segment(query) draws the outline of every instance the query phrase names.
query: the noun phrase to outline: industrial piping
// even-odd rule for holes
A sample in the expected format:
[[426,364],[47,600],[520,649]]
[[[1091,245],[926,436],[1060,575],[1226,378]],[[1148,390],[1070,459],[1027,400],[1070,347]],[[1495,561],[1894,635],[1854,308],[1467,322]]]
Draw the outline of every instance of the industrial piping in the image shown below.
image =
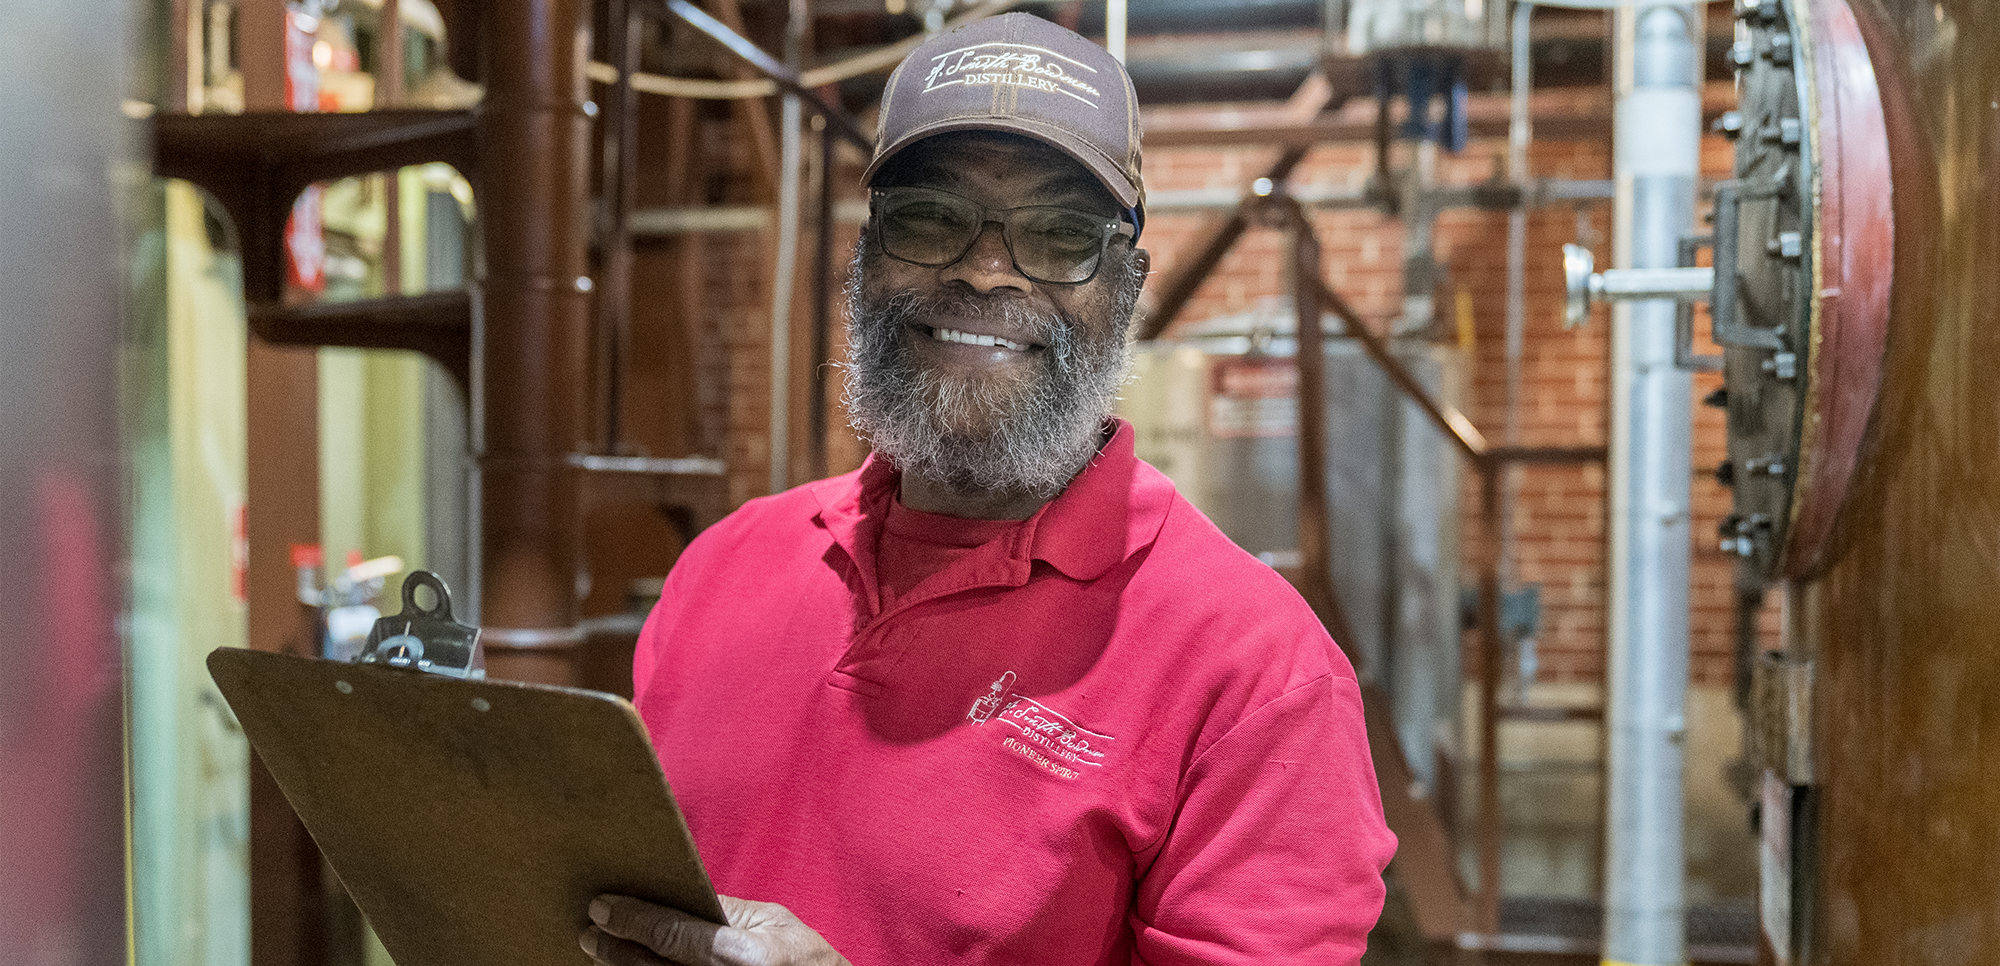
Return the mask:
[[579,480],[568,458],[584,446],[584,385],[592,283],[586,274],[588,118],[584,108],[588,24],[580,0],[495,0],[483,21],[487,87],[478,139],[481,162],[480,219],[485,263],[475,328],[474,447],[479,456],[480,491],[478,616],[494,676],[575,684],[576,663],[567,652],[582,643],[577,604]]
[[[1684,928],[1683,781],[1688,648],[1691,445],[1691,378],[1674,364],[1675,303],[1667,299],[1621,303],[1614,308],[1610,481],[1611,518],[1606,842],[1603,959],[1607,966],[1680,966],[1687,962]],[[1614,141],[1616,264],[1618,268],[1668,268],[1677,265],[1679,239],[1692,229],[1700,131],[1699,8],[1670,0],[1621,8],[1617,18]]]

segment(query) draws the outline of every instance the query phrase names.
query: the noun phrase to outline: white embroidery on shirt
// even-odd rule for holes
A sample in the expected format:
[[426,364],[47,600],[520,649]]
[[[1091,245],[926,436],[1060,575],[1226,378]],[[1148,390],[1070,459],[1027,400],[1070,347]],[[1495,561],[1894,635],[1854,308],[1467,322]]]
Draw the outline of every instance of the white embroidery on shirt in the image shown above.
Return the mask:
[[994,716],[1001,708],[1004,702],[1010,695],[1009,689],[1016,679],[1014,672],[1008,671],[993,682],[988,693],[976,699],[967,714],[967,718],[977,725],[983,724]]
[[1017,675],[1009,670],[993,682],[988,691],[973,702],[966,716],[976,726],[994,720],[1019,732],[1020,737],[1005,738],[1001,745],[1056,776],[1073,780],[1081,774],[1074,766],[1102,767],[1113,738],[1079,726],[1067,716],[1035,699],[1010,691]]

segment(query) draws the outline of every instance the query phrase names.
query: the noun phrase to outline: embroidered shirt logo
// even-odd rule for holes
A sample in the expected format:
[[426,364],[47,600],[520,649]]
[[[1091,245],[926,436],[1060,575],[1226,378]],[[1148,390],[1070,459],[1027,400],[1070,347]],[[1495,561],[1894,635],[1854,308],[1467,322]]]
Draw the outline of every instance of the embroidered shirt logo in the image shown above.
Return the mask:
[[989,692],[976,699],[966,717],[976,725],[984,724],[994,716],[1010,696],[1009,689],[1016,679],[1015,673],[1010,671],[1005,673],[990,686]]
[[1016,675],[1010,670],[994,681],[987,692],[975,699],[966,716],[976,726],[995,721],[1011,731],[1002,741],[1003,747],[1058,777],[1073,780],[1082,775],[1081,768],[1102,768],[1113,737],[1082,728],[1068,717],[1037,700],[1011,691]]
[[935,56],[925,80],[924,92],[956,85],[1004,85],[1066,95],[1097,109],[1101,92],[1085,80],[1085,75],[1098,73],[1094,68],[1045,48],[1010,43],[994,42],[954,50]]

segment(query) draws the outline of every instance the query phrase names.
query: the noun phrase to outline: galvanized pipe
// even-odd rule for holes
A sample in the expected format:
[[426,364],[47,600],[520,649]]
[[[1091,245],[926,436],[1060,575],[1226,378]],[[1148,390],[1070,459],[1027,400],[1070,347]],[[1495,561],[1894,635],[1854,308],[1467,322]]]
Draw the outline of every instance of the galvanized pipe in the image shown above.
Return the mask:
[[[1504,444],[1520,444],[1525,340],[1525,298],[1527,207],[1521,204],[1508,210],[1505,353]],[[1516,5],[1511,27],[1512,31],[1509,142],[1507,173],[1509,184],[1525,191],[1528,177],[1528,146],[1532,138],[1531,90],[1532,84],[1531,22],[1535,4],[1522,1]],[[1515,583],[1513,507],[1520,487],[1521,472],[1517,466],[1502,467],[1498,561],[1500,586],[1511,591]]]
[[1108,52],[1122,64],[1126,61],[1128,7],[1128,0],[1107,0],[1106,11],[1106,47]]
[[[1607,688],[1607,810],[1603,961],[1636,966],[1680,966],[1686,962],[1683,827],[1685,700],[1688,681],[1689,529],[1692,418],[1690,374],[1674,365],[1674,301],[1626,301],[1614,306],[1610,489],[1609,666]],[[1699,11],[1684,0],[1627,7],[1618,13],[1614,172],[1617,189],[1615,262],[1619,269],[1675,268],[1681,236],[1692,230],[1700,135]]]
[[[802,159],[802,103],[798,94],[788,91],[782,99],[777,241],[771,298],[770,356],[769,491],[776,494],[790,486],[791,330],[800,219],[800,179]],[[793,0],[786,35],[786,60],[794,70],[801,59],[805,16],[802,0]]]

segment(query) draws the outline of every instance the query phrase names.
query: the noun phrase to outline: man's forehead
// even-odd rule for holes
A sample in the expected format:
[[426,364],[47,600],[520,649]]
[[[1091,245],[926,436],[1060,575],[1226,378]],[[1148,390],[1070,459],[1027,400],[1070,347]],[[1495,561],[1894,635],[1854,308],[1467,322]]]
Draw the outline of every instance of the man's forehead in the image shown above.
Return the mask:
[[910,145],[889,162],[874,180],[877,186],[918,184],[959,190],[983,186],[994,181],[1004,181],[1006,189],[1035,195],[1047,202],[1069,203],[1098,202],[1114,210],[1118,205],[1109,191],[1083,166],[1056,147],[1028,137],[1001,132],[963,131],[939,134]]

